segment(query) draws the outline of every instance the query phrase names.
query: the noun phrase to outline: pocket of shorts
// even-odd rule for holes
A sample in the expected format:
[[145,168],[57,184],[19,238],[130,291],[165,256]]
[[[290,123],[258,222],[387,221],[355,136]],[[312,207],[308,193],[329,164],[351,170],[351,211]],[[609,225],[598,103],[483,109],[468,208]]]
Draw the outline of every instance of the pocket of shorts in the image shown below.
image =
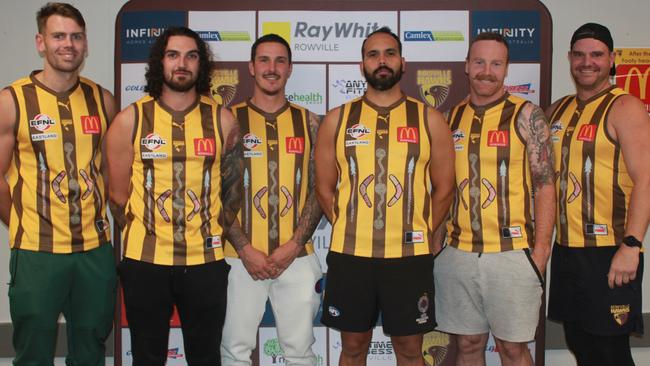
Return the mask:
[[529,248],[528,248],[523,249],[523,250],[528,260],[542,287],[545,287],[544,280],[544,279],[537,267],[533,259]]
[[8,285],[11,288],[14,284],[16,280],[18,261],[19,250],[15,249],[12,249],[11,252],[10,258],[9,269],[10,279]]

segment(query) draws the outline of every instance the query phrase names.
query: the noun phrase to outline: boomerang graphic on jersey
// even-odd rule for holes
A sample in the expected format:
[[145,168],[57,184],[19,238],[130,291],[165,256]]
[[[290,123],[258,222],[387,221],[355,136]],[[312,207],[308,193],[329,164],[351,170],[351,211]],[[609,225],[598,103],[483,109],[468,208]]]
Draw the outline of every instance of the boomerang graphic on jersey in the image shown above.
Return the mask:
[[260,215],[263,219],[266,219],[266,214],[264,210],[261,205],[261,200],[267,191],[267,187],[262,187],[255,195],[253,199],[253,204],[256,209]]
[[372,207],[372,203],[367,193],[367,189],[369,185],[373,180],[374,178],[374,174],[371,174],[362,181],[359,187],[359,193],[363,199],[366,205],[370,208]]
[[459,194],[462,204],[466,211],[468,209],[468,205],[464,198],[463,193],[465,188],[469,182],[469,179],[465,178],[458,186]]
[[60,185],[66,175],[66,171],[61,171],[53,180],[51,184],[53,192],[54,192],[56,196],[62,203],[66,203],[67,201],[61,190]]
[[402,186],[397,178],[392,174],[390,174],[389,177],[390,181],[392,182],[394,186],[396,191],[392,198],[389,201],[387,205],[389,207],[393,206],[402,196],[403,192],[403,190]]
[[188,189],[187,194],[190,198],[194,206],[191,212],[188,214],[187,219],[188,222],[191,221],[194,216],[200,212],[201,205],[199,200],[197,196],[192,190]]
[[569,177],[571,180],[573,184],[574,189],[570,196],[568,197],[567,202],[570,203],[574,201],[580,194],[582,190],[580,184],[578,180],[572,172],[569,172]]
[[156,201],[156,205],[161,215],[165,221],[165,222],[169,223],[170,222],[170,218],[165,208],[164,207],[164,203],[168,197],[172,195],[172,191],[168,189],[159,196]]
[[488,192],[488,196],[482,204],[481,208],[485,209],[495,200],[496,196],[496,191],[492,184],[485,178],[482,178],[481,181],[483,185],[487,188]]
[[84,200],[93,192],[94,188],[94,183],[83,169],[82,168],[79,172],[79,173],[83,179],[87,187],[86,191],[85,191],[80,199]]
[[290,209],[293,205],[293,198],[289,191],[285,186],[281,186],[280,190],[286,198],[287,202],[280,214],[281,217],[283,217],[288,213]]

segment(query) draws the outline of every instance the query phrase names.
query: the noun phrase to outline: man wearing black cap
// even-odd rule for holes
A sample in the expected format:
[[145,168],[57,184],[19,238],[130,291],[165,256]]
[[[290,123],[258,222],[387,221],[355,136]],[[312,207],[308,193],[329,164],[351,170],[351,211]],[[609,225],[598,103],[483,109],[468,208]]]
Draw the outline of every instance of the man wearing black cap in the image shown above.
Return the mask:
[[556,226],[557,234],[552,256],[549,307],[549,318],[563,322],[567,344],[576,357],[579,365],[634,365],[629,346],[629,333],[643,333],[641,308],[643,267],[642,243],[650,218],[650,160],[643,151],[650,137],[650,119],[644,106],[639,99],[610,84],[614,63],[613,40],[607,27],[593,23],[587,23],[576,30],[571,40],[571,48],[568,54],[571,72],[576,88],[576,94],[562,98],[554,103],[547,112],[552,125],[556,164],[558,213]]

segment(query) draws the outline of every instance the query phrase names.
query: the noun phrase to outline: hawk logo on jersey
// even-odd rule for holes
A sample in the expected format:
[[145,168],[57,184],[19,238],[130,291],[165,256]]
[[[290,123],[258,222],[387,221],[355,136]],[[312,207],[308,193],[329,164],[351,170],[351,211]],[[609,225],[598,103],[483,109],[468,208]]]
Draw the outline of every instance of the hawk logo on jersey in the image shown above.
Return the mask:
[[577,140],[587,142],[593,142],[595,139],[596,132],[597,128],[597,124],[585,124],[587,125],[582,125],[580,128],[577,136]]
[[292,154],[303,154],[304,152],[304,138],[302,137],[296,137],[290,136],[292,137],[286,137],[285,142],[286,148],[286,152]]
[[215,140],[212,138],[195,138],[194,141],[195,156],[215,156]]
[[509,144],[509,131],[496,130],[488,131],[488,139],[487,146],[492,147],[507,147]]
[[52,118],[45,114],[38,114],[33,119],[29,121],[29,125],[39,131],[43,132],[49,130],[50,128],[56,124],[56,123]]
[[166,140],[165,140],[155,133],[150,133],[145,137],[141,139],[141,145],[145,146],[148,149],[152,151],[158,150],[158,149],[167,144]]
[[92,115],[94,116],[81,116],[81,120],[82,130],[84,134],[99,134],[101,131],[101,122],[99,116]]
[[397,132],[397,138],[398,142],[417,143],[419,142],[419,131],[417,128],[413,127],[398,127]]
[[613,316],[614,319],[619,326],[622,326],[626,324],[629,318],[630,309],[630,305],[628,304],[624,304],[626,305],[612,305],[610,308],[610,312]]

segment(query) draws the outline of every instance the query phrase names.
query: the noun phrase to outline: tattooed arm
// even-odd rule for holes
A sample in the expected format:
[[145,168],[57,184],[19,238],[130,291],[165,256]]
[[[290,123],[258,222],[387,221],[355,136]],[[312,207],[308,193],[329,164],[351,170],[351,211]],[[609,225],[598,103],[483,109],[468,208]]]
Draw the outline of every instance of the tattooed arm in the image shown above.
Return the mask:
[[[309,240],[318,224],[323,214],[316,197],[315,190],[314,151],[313,143],[309,155],[309,159],[307,197],[295,230],[291,239],[274,250],[269,257],[269,261],[279,270],[274,277],[278,276],[288,267],[304,248],[305,243]],[[320,122],[318,116],[313,113],[309,112],[309,133],[312,142],[316,141],[317,134]]]
[[551,243],[555,221],[556,205],[556,196],[554,174],[554,164],[553,149],[551,141],[551,134],[549,125],[542,109],[528,102],[519,114],[517,121],[517,129],[525,141],[528,161],[530,166],[530,171],[534,192],[534,215],[535,219],[534,246],[531,255],[540,272],[544,274],[550,253]]
[[120,229],[126,226],[125,208],[128,200],[130,183],[132,171],[132,166],[134,158],[134,150],[131,139],[124,136],[132,136],[135,123],[136,114],[134,105],[131,105],[118,114],[113,120],[106,134],[106,163],[108,179],[109,205],[114,219]]
[[0,90],[0,219],[5,225],[9,226],[9,222],[12,202],[9,184],[6,177],[7,172],[10,166],[16,141],[14,133],[14,127],[16,123],[16,105],[9,89]]

